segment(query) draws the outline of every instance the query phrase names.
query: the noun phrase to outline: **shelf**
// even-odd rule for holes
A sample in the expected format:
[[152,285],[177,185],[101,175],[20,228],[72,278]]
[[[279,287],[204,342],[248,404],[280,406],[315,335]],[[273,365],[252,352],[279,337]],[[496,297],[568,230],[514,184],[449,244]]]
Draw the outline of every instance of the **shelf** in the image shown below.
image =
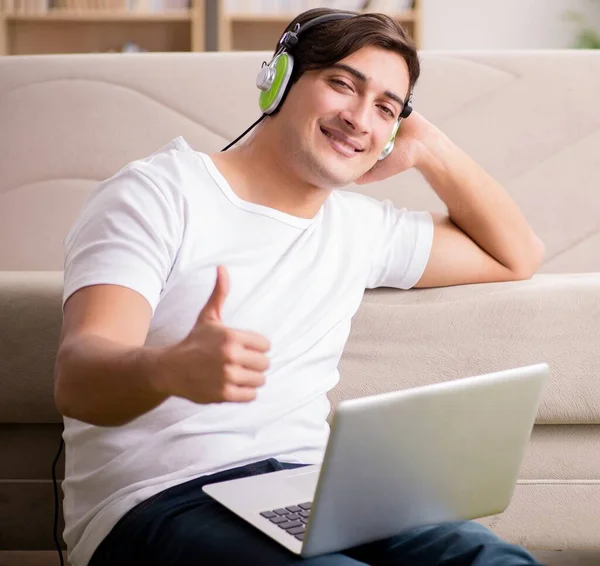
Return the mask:
[[159,11],[151,11],[140,6],[139,9],[113,8],[51,8],[44,12],[0,14],[0,55],[18,55],[119,52],[128,44],[138,45],[143,51],[160,52],[204,51],[205,47],[205,0],[191,0],[191,9],[182,8]]
[[192,18],[190,10],[174,10],[170,12],[150,12],[120,11],[107,11],[97,10],[79,11],[56,9],[52,9],[47,12],[24,14],[5,14],[6,22],[118,22],[122,21],[127,22],[167,22],[188,21]]
[[[295,19],[298,14],[287,11],[277,12],[257,12],[239,11],[229,12],[225,11],[223,2],[218,2],[214,18],[214,26],[217,30],[216,37],[216,46],[219,51],[258,50],[272,50],[276,44],[285,26]],[[415,41],[418,47],[420,43],[421,17],[420,0],[414,0],[412,9],[402,11],[386,13],[404,27],[407,32]],[[366,9],[361,13],[378,13],[376,9]]]
[[[283,28],[298,15],[289,11],[253,13],[247,11],[225,13],[225,0],[191,0],[192,8],[159,12],[141,11],[142,5],[146,8],[152,0],[145,0],[139,5],[140,11],[123,9],[126,0],[121,0],[121,9],[95,9],[51,8],[45,12],[0,14],[0,55],[48,53],[94,52],[116,49],[123,41],[130,41],[149,51],[203,51],[207,45],[205,33],[209,36],[210,49],[225,50],[272,50],[280,37]],[[420,45],[421,15],[420,0],[414,0],[413,9],[388,14],[405,27],[408,34]],[[311,4],[318,0],[310,0]]]

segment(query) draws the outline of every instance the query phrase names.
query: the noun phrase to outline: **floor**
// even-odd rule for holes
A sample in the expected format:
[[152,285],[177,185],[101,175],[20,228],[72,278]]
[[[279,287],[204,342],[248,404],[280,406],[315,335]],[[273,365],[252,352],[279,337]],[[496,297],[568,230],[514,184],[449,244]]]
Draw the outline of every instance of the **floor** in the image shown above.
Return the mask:
[[532,551],[535,557],[545,566],[600,566],[600,549],[593,551]]
[[[545,566],[600,566],[600,548],[596,551],[532,551],[536,558]],[[32,552],[10,551],[0,551],[0,566],[60,566],[57,554],[54,552]]]

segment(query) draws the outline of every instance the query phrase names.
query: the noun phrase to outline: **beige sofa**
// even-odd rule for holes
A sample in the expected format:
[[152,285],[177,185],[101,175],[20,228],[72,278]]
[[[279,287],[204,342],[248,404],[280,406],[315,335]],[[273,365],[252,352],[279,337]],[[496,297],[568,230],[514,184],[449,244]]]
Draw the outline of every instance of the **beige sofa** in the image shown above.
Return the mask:
[[[600,564],[600,116],[600,52],[426,53],[422,54],[423,74],[415,94],[415,107],[446,132],[507,186],[547,246],[547,256],[540,274],[531,281],[403,292],[384,289],[366,293],[341,364],[342,382],[331,395],[332,401],[544,361],[552,366],[552,380],[546,390],[512,504],[504,514],[483,521],[498,533],[529,548],[564,551],[543,555],[548,564],[566,564],[569,548],[587,552],[587,564]],[[129,161],[146,155],[180,134],[198,151],[217,151],[257,117],[256,73],[266,53],[49,56],[0,59],[0,455],[0,564],[28,562],[17,550],[52,550],[53,504],[50,471],[62,427],[52,397],[52,366],[61,323],[62,239],[92,187]],[[399,206],[443,210],[442,204],[416,173],[410,172],[395,179],[358,189],[378,198],[389,198]],[[41,553],[38,564],[58,564],[55,555]]]

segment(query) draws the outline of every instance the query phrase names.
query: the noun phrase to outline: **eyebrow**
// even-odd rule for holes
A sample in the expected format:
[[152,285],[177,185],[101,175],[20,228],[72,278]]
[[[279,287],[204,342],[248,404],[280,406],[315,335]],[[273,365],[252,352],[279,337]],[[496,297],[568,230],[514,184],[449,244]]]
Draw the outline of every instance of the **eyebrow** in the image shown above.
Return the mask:
[[[368,82],[368,79],[366,75],[357,69],[351,66],[341,63],[336,63],[330,66],[333,68],[336,68],[344,70],[351,74],[355,77],[360,81],[364,83]],[[388,90],[384,92],[385,96],[399,103],[403,107],[405,103],[404,103],[403,99],[394,93]]]

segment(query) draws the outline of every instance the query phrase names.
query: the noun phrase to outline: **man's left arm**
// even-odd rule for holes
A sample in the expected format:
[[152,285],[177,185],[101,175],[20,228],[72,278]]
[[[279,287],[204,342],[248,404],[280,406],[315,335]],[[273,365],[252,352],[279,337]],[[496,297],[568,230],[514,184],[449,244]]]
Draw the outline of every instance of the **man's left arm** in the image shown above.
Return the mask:
[[414,111],[411,116],[402,123],[394,152],[357,182],[364,183],[385,178],[411,167],[417,168],[447,207],[448,215],[434,214],[434,237],[429,261],[416,287],[435,287],[475,283],[529,279],[541,265],[545,247],[533,231],[517,205],[501,185],[442,132]]

